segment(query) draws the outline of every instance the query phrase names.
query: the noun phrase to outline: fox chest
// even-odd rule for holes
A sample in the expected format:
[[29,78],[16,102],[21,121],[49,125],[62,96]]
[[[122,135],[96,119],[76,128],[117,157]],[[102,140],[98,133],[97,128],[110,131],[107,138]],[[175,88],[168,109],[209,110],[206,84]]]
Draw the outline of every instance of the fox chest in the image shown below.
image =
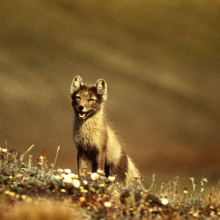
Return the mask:
[[85,151],[96,150],[99,152],[105,147],[106,143],[106,132],[102,129],[101,129],[97,126],[82,126],[77,129],[75,129],[74,134],[74,141],[76,145],[77,149],[80,148]]

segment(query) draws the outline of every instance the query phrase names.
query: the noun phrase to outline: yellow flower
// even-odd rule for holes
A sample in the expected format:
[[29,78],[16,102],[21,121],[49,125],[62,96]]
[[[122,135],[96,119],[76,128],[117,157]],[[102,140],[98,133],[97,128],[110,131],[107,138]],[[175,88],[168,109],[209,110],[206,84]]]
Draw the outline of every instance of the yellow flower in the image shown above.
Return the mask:
[[212,218],[215,214],[215,212],[213,211],[212,212],[211,210],[210,215]]
[[64,189],[60,189],[60,192],[65,193],[67,191]]
[[118,197],[119,196],[119,192],[116,190],[113,191],[115,197]]
[[91,191],[94,192],[96,191],[95,188],[90,188]]
[[27,197],[26,195],[21,195],[21,197],[24,201]]
[[15,193],[14,192],[10,192],[9,196],[10,195],[12,197],[16,196],[15,195]]
[[198,217],[198,213],[193,213],[193,217],[196,217],[194,218]]
[[79,198],[80,202],[84,202],[85,201],[85,197],[81,197]]
[[3,194],[9,195],[10,193],[11,192],[7,190],[3,192],[5,193]]

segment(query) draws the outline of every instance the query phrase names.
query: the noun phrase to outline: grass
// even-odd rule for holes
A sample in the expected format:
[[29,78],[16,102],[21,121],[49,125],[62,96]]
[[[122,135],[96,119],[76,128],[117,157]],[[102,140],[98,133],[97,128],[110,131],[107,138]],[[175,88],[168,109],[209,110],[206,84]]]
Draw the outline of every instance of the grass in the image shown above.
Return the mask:
[[[7,149],[0,149],[0,219],[54,219],[52,220],[61,219],[65,220],[70,219],[217,219],[220,215],[219,191],[215,188],[209,196],[204,195],[205,184],[209,181],[203,177],[200,182],[199,192],[196,191],[197,187],[193,177],[190,178],[192,185],[192,193],[188,193],[188,187],[180,189],[180,181],[177,176],[167,184],[162,184],[158,192],[153,192],[155,184],[155,175],[151,180],[151,186],[147,189],[125,189],[115,182],[115,177],[106,178],[102,173],[93,173],[85,171],[80,177],[68,169],[54,169],[55,163],[48,166],[46,150],[37,160],[35,167],[33,164],[32,157],[30,154],[28,163],[23,162],[25,155],[30,151],[33,145],[22,155],[15,151],[10,151]],[[134,182],[137,181],[138,177],[134,177]]]

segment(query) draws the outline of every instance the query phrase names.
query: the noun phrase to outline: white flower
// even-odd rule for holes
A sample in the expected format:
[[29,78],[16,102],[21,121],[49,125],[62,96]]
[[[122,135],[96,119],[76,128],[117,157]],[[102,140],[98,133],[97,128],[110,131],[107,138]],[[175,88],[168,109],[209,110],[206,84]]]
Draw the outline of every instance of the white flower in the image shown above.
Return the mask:
[[91,174],[91,179],[94,181],[98,179],[99,178],[99,174],[98,174],[94,172],[94,173]]
[[1,150],[3,153],[7,152],[7,151],[6,147],[5,149],[2,148]]
[[104,171],[100,169],[99,170],[98,168],[97,173],[101,175],[104,174]]
[[72,179],[67,175],[66,176],[63,181],[63,182],[68,183],[72,183]]
[[111,202],[104,202],[104,206],[108,208],[111,207]]
[[44,157],[41,155],[39,159],[41,161],[39,162],[43,164],[44,160],[43,162]]
[[85,180],[83,180],[83,184],[86,185],[89,183]]
[[69,169],[64,169],[64,172],[67,174],[71,173],[71,170]]
[[62,175],[61,173],[61,177],[64,179],[65,179],[67,175],[63,173]]
[[56,180],[61,180],[63,178],[61,176],[57,175],[55,177]]
[[108,180],[112,182],[115,181],[115,176],[110,176],[109,175]]
[[203,182],[208,183],[208,179],[203,177],[201,180],[201,182]]
[[160,198],[160,200],[163,205],[167,205],[169,202],[170,201],[166,198]]
[[69,173],[68,175],[71,179],[75,179],[77,176],[77,175],[73,173]]
[[80,184],[80,181],[76,179],[75,178],[72,182],[74,187],[77,188],[79,188]]
[[58,173],[62,173],[63,171],[63,169],[58,169],[57,171]]

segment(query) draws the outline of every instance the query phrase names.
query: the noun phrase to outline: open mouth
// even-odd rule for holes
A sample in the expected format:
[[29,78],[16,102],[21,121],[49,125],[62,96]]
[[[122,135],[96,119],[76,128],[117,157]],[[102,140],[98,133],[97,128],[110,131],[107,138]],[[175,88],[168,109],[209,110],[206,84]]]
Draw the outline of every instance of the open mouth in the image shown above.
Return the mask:
[[79,117],[82,118],[82,119],[86,117],[86,113],[82,113],[84,112],[80,113],[79,112]]
[[84,119],[88,117],[87,116],[90,114],[90,110],[89,112],[79,112],[79,117],[80,119]]

